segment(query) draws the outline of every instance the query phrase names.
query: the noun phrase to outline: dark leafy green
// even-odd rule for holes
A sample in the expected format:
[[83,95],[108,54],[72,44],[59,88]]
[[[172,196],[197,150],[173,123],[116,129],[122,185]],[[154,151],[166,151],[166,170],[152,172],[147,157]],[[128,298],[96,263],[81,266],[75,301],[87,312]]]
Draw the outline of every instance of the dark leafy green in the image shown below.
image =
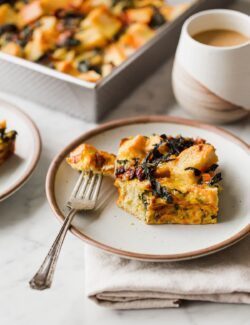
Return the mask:
[[14,140],[16,138],[17,132],[13,130],[14,131],[4,132],[7,130],[3,129],[0,129],[0,140],[3,142],[7,142],[11,140]]
[[83,60],[79,62],[77,68],[80,72],[84,72],[83,73],[88,71],[93,70],[100,74],[101,74],[101,66],[99,65],[94,65],[88,64],[90,63],[86,60]]
[[112,0],[111,2],[111,6],[113,7],[118,4],[121,4],[123,9],[129,8],[133,7],[133,0]]
[[29,26],[24,27],[21,32],[20,31],[18,43],[23,47],[28,43],[32,36],[33,32],[33,27],[28,25]]
[[72,37],[69,37],[65,39],[64,42],[63,42],[59,44],[58,43],[58,47],[65,47],[69,48],[70,47],[74,47],[80,45],[81,43],[80,41]]
[[[150,183],[152,191],[155,196],[160,197],[164,199],[169,203],[173,203],[173,197],[170,190],[166,186],[162,186],[160,182],[154,176],[157,166],[161,163],[167,162],[173,160],[184,150],[194,145],[195,144],[195,140],[189,138],[185,138],[180,136],[173,138],[163,134],[160,137],[161,141],[153,146],[152,150],[150,150],[144,159],[141,164],[135,160],[135,164],[128,174],[124,174],[130,179],[136,177],[141,181],[147,179]],[[116,175],[118,176],[127,172],[124,167],[125,165],[124,161],[120,161],[116,161],[121,165],[116,170]],[[194,171],[196,176],[198,176],[202,173],[197,169],[189,167]],[[160,152],[164,149],[164,145],[168,152],[164,154]]]
[[218,173],[214,176],[213,177],[208,184],[212,186],[216,184],[222,180],[222,176],[221,173]]
[[173,198],[169,190],[164,186],[163,186],[155,179],[154,174],[157,165],[149,163],[156,157],[157,158],[158,158],[162,156],[162,155],[158,150],[159,145],[155,145],[155,147],[148,153],[143,162],[141,166],[143,171],[143,174],[144,178],[148,179],[149,181],[154,195],[165,199],[168,203],[173,203]]
[[192,167],[188,167],[184,169],[187,170],[192,170],[193,171],[195,176],[200,176],[201,175],[201,171],[199,169]]
[[139,198],[143,203],[145,210],[146,210],[148,206],[148,202],[147,197],[148,197],[148,193],[149,192],[145,191],[143,193],[139,195]]
[[0,28],[0,36],[4,34],[5,33],[16,33],[18,30],[16,25],[14,24],[3,24],[5,25],[1,25]]
[[184,138],[180,136],[181,137],[171,138],[167,138],[166,142],[168,146],[169,150],[169,154],[170,153],[174,155],[178,155],[184,150],[194,145],[194,140],[192,139]]
[[62,9],[60,9],[56,11],[55,16],[60,19],[76,19],[74,18],[83,19],[84,17],[84,16],[81,12],[69,11]]
[[[140,173],[136,172],[138,179],[142,180],[144,179],[148,179],[151,185],[152,191],[154,195],[165,199],[169,203],[173,203],[173,198],[171,192],[167,187],[163,186],[155,179],[154,174],[156,168],[159,163],[169,161],[175,159],[169,157],[179,155],[182,151],[190,147],[194,144],[194,140],[192,139],[180,137],[172,138],[174,137],[169,137],[162,133],[160,143],[154,145],[153,149],[147,154],[141,165]],[[162,154],[159,150],[160,147],[164,145],[168,147],[168,154]],[[138,176],[139,173],[140,179]]]
[[53,62],[51,62],[50,54],[48,53],[43,54],[40,58],[38,58],[35,62],[47,67],[52,68],[50,69],[54,69],[55,68]]
[[122,160],[118,160],[116,161],[119,165],[123,165],[124,166],[127,162],[128,164],[128,160],[126,159]]
[[15,1],[16,0],[0,0],[0,5],[4,4],[8,4],[12,5]]
[[83,73],[88,71],[89,69],[89,65],[87,61],[86,60],[82,60],[78,63],[77,68],[80,72],[84,72]]
[[138,167],[139,163],[139,158],[132,158],[132,159],[134,162],[134,166],[137,167]]
[[5,132],[5,128],[0,128],[0,139],[4,139],[3,138]]
[[151,20],[150,25],[150,27],[155,28],[157,28],[161,26],[166,22],[165,18],[161,13],[157,7],[153,7],[154,9],[154,13]]
[[115,175],[116,177],[124,174],[125,173],[125,169],[122,165],[121,167],[117,167],[115,171]]
[[177,212],[179,209],[179,205],[178,204],[174,204],[174,207]]
[[165,199],[167,202],[168,203],[173,203],[173,198],[171,194],[171,193],[167,187],[161,185],[156,179],[152,178],[150,178],[151,188],[152,186],[152,191],[155,196],[158,196]]
[[217,169],[218,165],[219,164],[214,164],[210,166],[206,171],[206,173],[213,171],[215,171]]

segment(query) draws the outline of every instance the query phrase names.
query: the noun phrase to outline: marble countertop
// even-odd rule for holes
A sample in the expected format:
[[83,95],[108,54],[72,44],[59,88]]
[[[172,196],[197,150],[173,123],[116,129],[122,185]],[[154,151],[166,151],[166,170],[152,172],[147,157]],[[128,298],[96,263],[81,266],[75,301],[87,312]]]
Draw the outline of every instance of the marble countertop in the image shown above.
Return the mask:
[[[237,305],[193,302],[185,304],[179,309],[131,311],[112,311],[97,306],[86,298],[84,292],[84,244],[70,233],[67,235],[58,264],[53,286],[50,290],[39,292],[30,289],[28,283],[47,252],[59,229],[59,223],[53,215],[46,200],[44,186],[45,176],[51,160],[67,143],[82,133],[94,127],[94,124],[90,124],[59,112],[52,111],[30,102],[5,94],[0,94],[4,98],[15,103],[31,116],[40,130],[43,143],[43,148],[41,159],[35,172],[27,184],[14,195],[0,203],[0,325],[62,325],[129,324],[134,323],[147,325],[153,322],[158,325],[162,324],[203,325],[220,323],[229,325],[238,324],[249,324],[250,314],[250,307],[246,305]],[[170,85],[170,78],[171,62],[168,62],[143,84],[113,112],[105,118],[106,121],[116,118],[147,114],[165,114],[185,117],[189,117],[175,102]],[[250,116],[242,121],[224,127],[250,143]]]
[[[45,175],[51,160],[67,143],[83,132],[93,128],[94,124],[87,123],[59,112],[50,111],[35,104],[6,94],[0,94],[6,99],[15,103],[31,116],[37,124],[41,133],[43,144],[43,149],[41,159],[33,176],[24,187],[11,197],[1,203],[0,214],[0,325],[34,325],[51,324],[55,325],[106,324],[129,324],[133,321],[145,324],[151,324],[153,319],[158,324],[165,324],[166,320],[170,323],[186,325],[197,324],[216,324],[219,320],[221,324],[249,324],[250,314],[250,306],[206,303],[188,303],[179,309],[136,311],[113,311],[100,308],[86,298],[84,294],[84,244],[79,240],[69,233],[65,241],[56,272],[53,287],[49,290],[38,292],[31,290],[28,285],[29,280],[43,259],[59,228],[58,222],[54,217],[47,203],[44,190]],[[120,117],[147,114],[166,114],[187,117],[183,110],[175,103],[169,82],[169,71],[171,67],[170,61],[147,81],[131,96],[104,120],[109,120]],[[250,143],[250,117],[236,123],[224,127]]]

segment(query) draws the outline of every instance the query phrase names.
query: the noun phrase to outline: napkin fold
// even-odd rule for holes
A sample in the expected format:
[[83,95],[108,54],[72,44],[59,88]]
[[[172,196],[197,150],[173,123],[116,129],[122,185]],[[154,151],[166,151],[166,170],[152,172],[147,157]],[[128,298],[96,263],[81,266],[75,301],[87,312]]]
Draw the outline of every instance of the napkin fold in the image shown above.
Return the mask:
[[182,301],[186,300],[207,301],[230,303],[243,303],[250,304],[250,235],[247,238],[227,249],[212,255],[188,261],[174,262],[146,262],[121,258],[117,256],[109,254],[90,246],[86,245],[85,256],[86,273],[85,280],[86,280],[85,287],[87,296],[99,305],[115,309],[132,309],[155,308],[179,307]]

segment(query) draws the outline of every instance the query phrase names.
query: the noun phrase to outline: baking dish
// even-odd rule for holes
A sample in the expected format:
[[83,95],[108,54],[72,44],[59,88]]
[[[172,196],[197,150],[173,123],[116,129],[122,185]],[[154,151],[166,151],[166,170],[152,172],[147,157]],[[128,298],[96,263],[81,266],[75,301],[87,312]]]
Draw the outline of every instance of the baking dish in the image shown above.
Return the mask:
[[[171,56],[176,47],[181,26],[185,19],[195,12],[205,9],[219,7],[227,5],[233,0],[199,0],[192,3],[191,7],[173,21],[159,28],[155,36],[120,65],[114,69],[108,76],[96,83],[90,83],[26,60],[8,55],[0,52],[0,87],[1,91],[8,92],[39,103],[49,108],[65,112],[91,122],[97,122],[123,99],[133,90],[149,75]],[[176,0],[171,3],[181,2]]]

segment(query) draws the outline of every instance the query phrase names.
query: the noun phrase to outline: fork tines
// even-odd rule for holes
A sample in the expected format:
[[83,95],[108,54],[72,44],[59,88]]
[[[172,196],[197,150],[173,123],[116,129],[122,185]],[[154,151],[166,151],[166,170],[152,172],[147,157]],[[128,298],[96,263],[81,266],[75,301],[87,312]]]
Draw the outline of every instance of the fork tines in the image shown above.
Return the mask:
[[71,208],[78,210],[82,210],[93,209],[95,206],[101,184],[102,178],[102,174],[96,174],[92,172],[82,172],[71,194],[68,203],[67,201],[67,205]]

